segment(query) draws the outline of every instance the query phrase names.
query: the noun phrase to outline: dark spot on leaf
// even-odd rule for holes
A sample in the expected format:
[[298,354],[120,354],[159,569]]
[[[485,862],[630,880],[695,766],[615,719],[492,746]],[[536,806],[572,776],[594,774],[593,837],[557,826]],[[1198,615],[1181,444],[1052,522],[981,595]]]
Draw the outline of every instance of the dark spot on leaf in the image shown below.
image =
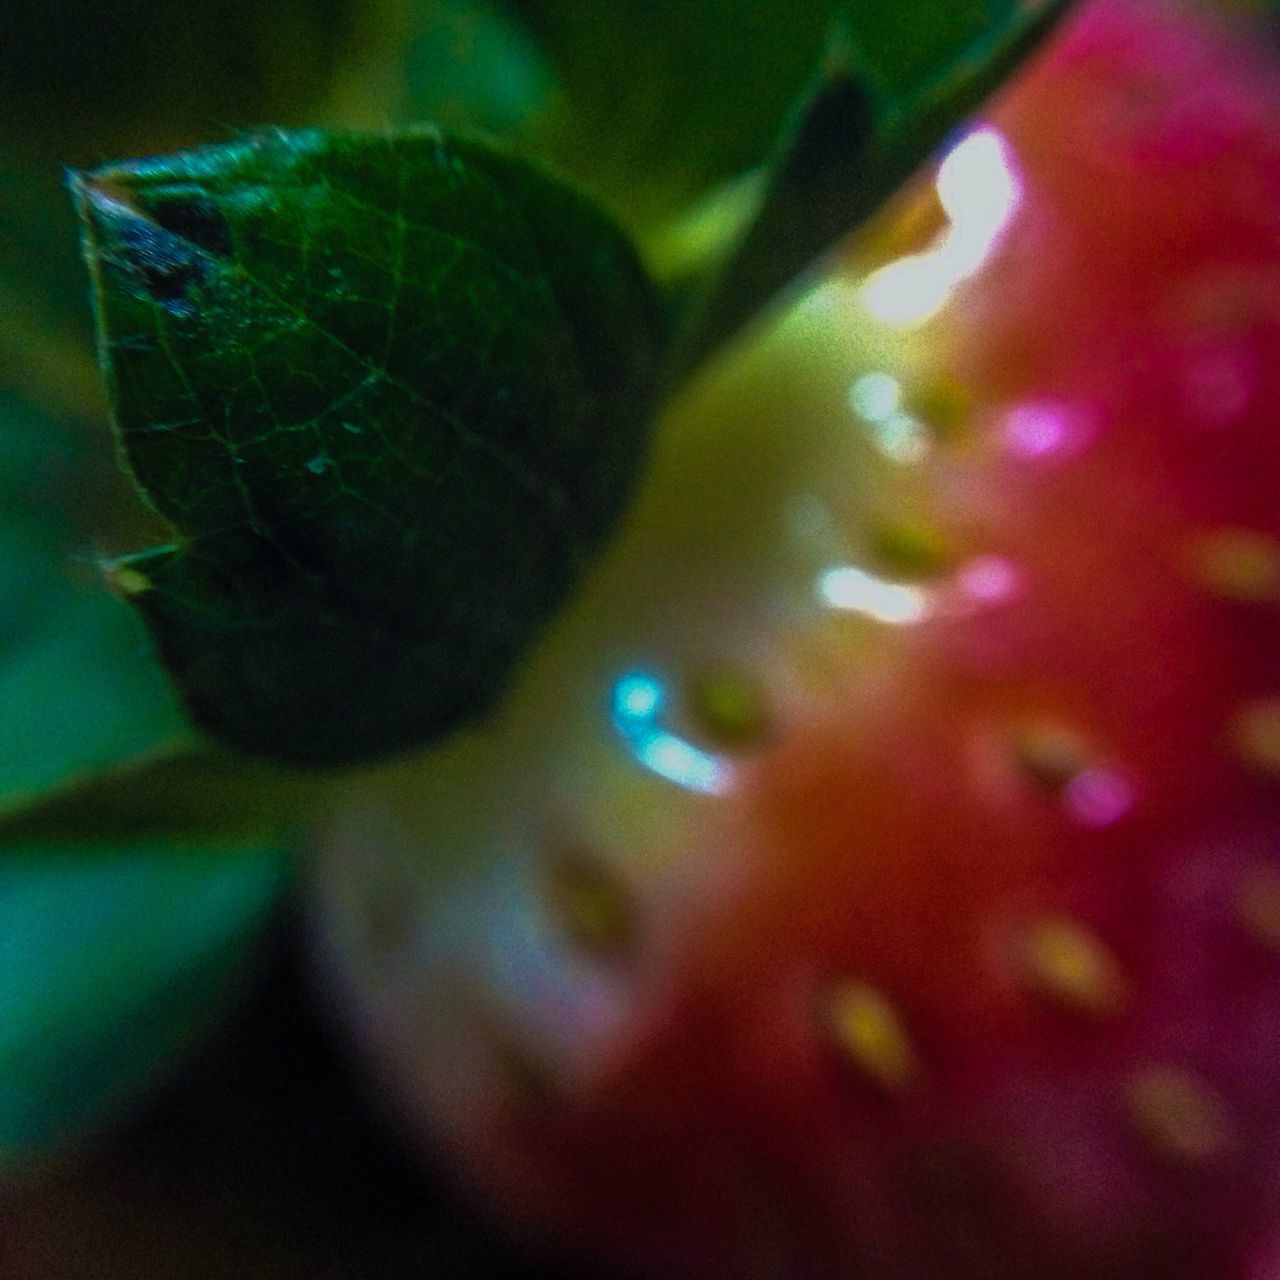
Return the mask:
[[207,265],[199,253],[176,236],[144,219],[129,221],[122,234],[122,243],[128,253],[128,262],[150,296],[171,310],[179,313],[188,309],[187,302],[189,291],[206,273]]
[[230,228],[225,217],[210,199],[204,196],[166,198],[148,209],[152,220],[161,227],[207,253],[219,257],[230,257],[234,248]]

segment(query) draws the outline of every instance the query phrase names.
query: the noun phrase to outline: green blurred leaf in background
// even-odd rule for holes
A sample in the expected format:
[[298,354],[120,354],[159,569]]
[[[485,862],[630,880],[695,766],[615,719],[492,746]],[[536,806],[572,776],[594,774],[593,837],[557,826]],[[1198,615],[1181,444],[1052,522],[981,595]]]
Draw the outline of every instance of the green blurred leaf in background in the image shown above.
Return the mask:
[[875,0],[795,0],[790,4],[767,0],[613,0],[599,4],[573,0],[516,0],[516,6],[546,50],[559,89],[539,139],[554,160],[603,194],[626,224],[646,235],[712,187],[760,164],[772,151],[780,131],[820,65],[833,32],[842,30],[882,97],[895,98],[937,78],[962,49],[1007,26],[1024,7],[1015,0]]
[[236,980],[255,955],[255,941],[287,876],[284,856],[247,848],[230,857],[224,849],[182,848],[180,857],[166,845],[106,848],[90,863],[81,852],[36,845],[8,851],[0,864],[0,988],[0,1174],[60,1150],[128,1106],[172,1064],[193,1038],[213,1025],[237,990]]
[[191,735],[171,690],[158,678],[146,635],[126,610],[104,590],[90,539],[94,508],[104,514],[93,493],[94,465],[69,425],[40,412],[11,393],[0,391],[0,592],[0,811],[81,775],[188,740]]

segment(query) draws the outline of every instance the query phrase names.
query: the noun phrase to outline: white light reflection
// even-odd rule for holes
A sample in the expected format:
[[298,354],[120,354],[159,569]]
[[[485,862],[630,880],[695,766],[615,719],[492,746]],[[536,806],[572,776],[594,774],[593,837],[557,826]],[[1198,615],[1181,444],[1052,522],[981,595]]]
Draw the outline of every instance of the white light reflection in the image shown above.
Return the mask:
[[907,625],[923,621],[929,612],[926,594],[918,588],[887,581],[854,566],[842,565],[827,569],[818,580],[818,594],[827,605],[840,610],[859,613],[876,621],[897,625]]
[[872,371],[859,376],[852,384],[849,391],[849,404],[858,416],[869,422],[881,422],[899,412],[901,408],[903,391],[898,379],[883,371]]
[[614,685],[611,698],[612,722],[638,761],[654,773],[688,790],[710,795],[724,794],[732,783],[732,771],[724,762],[665,729],[659,723],[665,700],[665,691],[661,681],[654,675],[643,672],[631,672],[620,677]]
[[923,423],[901,408],[903,395],[901,383],[885,371],[872,371],[859,376],[851,385],[848,395],[850,407],[868,426],[880,451],[895,461],[906,464],[922,462],[928,452],[928,433]]
[[1017,209],[1021,194],[1011,150],[1001,133],[986,126],[969,133],[944,158],[935,181],[938,198],[951,223],[929,250],[894,261],[869,276],[862,288],[862,300],[871,315],[886,323],[903,327],[919,324],[936,314],[959,284],[977,272],[990,256]]
[[929,450],[928,433],[922,422],[907,413],[896,413],[881,421],[871,425],[876,444],[882,453],[894,461],[906,464],[920,463],[927,457]]

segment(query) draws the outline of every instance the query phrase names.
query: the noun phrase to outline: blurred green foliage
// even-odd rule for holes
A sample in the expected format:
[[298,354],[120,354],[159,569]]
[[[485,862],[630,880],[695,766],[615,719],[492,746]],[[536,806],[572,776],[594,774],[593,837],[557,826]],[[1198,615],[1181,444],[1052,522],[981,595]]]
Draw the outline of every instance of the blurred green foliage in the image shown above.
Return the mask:
[[682,0],[517,0],[517,7],[547,51],[558,89],[538,138],[557,162],[601,191],[626,223],[645,231],[715,184],[759,164],[769,154],[789,111],[813,75],[833,31],[841,28],[860,52],[860,63],[889,97],[931,78],[984,31],[1003,24],[1018,7],[1012,0],[874,0],[701,0],[693,5]]
[[168,683],[159,678],[140,627],[103,589],[91,542],[98,528],[108,528],[114,478],[92,448],[92,439],[67,416],[37,408],[12,390],[0,390],[0,621],[0,812],[25,798],[39,795],[72,777],[189,737]]
[[[222,133],[229,125],[321,110],[359,13],[344,3],[152,7],[59,0],[39,5],[10,0],[0,30],[0,813],[87,773],[168,750],[191,737],[137,619],[102,588],[100,556],[134,546],[149,524],[115,463],[93,356],[87,290],[62,169],[125,151],[165,149]],[[186,841],[69,847],[54,840],[5,848],[0,882],[0,1169],[17,1167],[93,1128],[155,1078],[224,1003],[286,878],[282,854],[259,846],[203,851]],[[163,813],[175,799],[154,789],[149,806]]]
[[38,845],[7,852],[0,864],[0,985],[0,1169],[56,1150],[102,1123],[104,1114],[130,1105],[180,1053],[190,1039],[212,1025],[232,992],[231,979],[253,956],[252,936],[263,924],[285,878],[284,856],[250,848],[230,858],[224,850],[183,848],[179,856],[166,844],[106,848],[89,863],[80,852]]
[[367,7],[344,0],[197,0],[181,5],[132,5],[119,0],[7,0],[4,15],[6,38],[0,42],[0,82],[5,86],[0,115],[7,137],[32,152],[56,146],[64,162],[91,163],[123,149],[182,146],[230,125],[297,120],[325,94],[361,30]]

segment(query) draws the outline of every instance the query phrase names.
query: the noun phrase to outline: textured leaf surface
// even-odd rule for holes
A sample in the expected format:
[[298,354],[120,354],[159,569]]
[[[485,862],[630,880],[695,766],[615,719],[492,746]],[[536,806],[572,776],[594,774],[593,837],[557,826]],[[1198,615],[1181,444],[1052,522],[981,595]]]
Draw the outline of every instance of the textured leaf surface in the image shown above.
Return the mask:
[[334,764],[421,743],[494,703],[517,661],[616,520],[644,447],[657,347],[657,306],[627,243],[591,205],[542,172],[480,144],[425,130],[393,136],[273,132],[193,153],[102,169],[77,184],[97,286],[102,347],[123,450],[143,490],[176,531],[175,543],[120,563],[115,580],[142,610],[195,718],[237,748],[292,761]]

